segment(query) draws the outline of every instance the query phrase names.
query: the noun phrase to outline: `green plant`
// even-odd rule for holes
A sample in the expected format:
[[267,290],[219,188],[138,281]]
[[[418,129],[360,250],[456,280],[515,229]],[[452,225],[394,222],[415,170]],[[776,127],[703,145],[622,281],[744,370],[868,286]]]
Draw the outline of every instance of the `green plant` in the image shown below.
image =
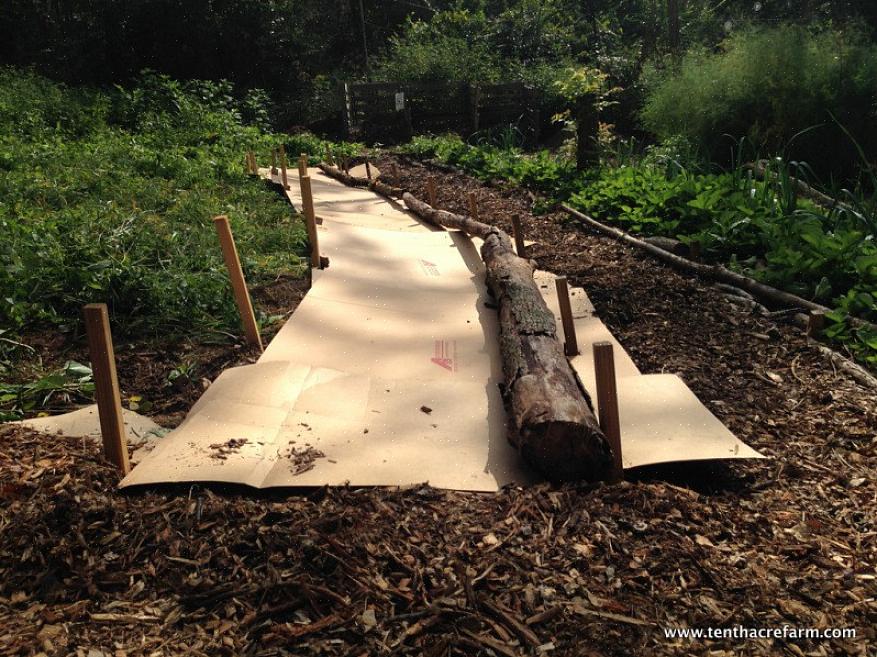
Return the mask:
[[810,29],[800,26],[782,25],[770,28],[755,28],[731,35],[718,53],[696,49],[687,54],[678,69],[652,70],[646,76],[649,91],[642,114],[644,126],[664,139],[683,134],[718,161],[728,164],[730,152],[724,135],[747,138],[760,152],[781,154],[785,160],[809,161],[821,174],[855,179],[857,151],[843,133],[848,131],[872,160],[877,152],[877,135],[872,127],[877,109],[877,46],[856,28]]
[[56,400],[66,404],[72,399],[88,399],[95,392],[91,368],[73,361],[69,361],[57,371],[46,374],[34,381],[22,384],[12,384],[0,382],[0,421],[19,419],[27,412],[37,408],[45,408]]

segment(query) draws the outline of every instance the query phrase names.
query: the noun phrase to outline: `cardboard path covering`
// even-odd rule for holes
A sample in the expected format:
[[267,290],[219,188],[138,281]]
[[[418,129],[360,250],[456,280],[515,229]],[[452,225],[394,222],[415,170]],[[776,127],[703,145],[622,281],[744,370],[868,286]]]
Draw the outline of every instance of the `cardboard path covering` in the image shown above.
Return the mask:
[[[122,487],[167,482],[214,481],[240,483],[255,487],[335,485],[402,485],[424,482],[443,488],[492,492],[509,483],[526,484],[535,480],[506,439],[506,417],[499,391],[502,376],[496,312],[488,307],[483,265],[476,246],[466,235],[428,227],[400,207],[366,190],[349,188],[311,169],[321,251],[331,260],[329,269],[314,272],[313,286],[256,364],[226,370],[212,384],[178,428],[162,438],[122,482]],[[589,344],[600,339],[614,341],[625,468],[671,461],[761,456],[736,438],[703,406],[679,378],[672,375],[643,375],[595,314],[583,290],[571,290],[579,344],[588,348],[571,361],[589,391],[595,390]],[[540,272],[536,278],[549,305],[559,317],[552,275]],[[290,200],[300,208],[296,171],[289,170]]]

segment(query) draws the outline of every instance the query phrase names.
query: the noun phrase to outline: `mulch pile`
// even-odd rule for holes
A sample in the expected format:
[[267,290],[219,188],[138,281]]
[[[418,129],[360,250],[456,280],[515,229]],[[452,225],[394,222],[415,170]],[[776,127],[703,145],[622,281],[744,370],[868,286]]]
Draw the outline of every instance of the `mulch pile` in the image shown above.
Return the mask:
[[[526,194],[484,187],[465,176],[440,175],[439,204],[465,212],[465,190],[477,191],[485,218],[508,229],[511,213],[522,213],[540,267],[564,274],[587,290],[602,317],[645,372],[677,372],[729,428],[772,460],[645,469],[619,485],[512,488],[491,495],[440,491],[424,486],[401,490],[339,488],[293,494],[192,486],[121,494],[113,489],[119,478],[89,441],[36,434],[18,427],[0,427],[0,655],[171,655],[550,655],[869,655],[877,638],[877,520],[873,509],[877,495],[877,397],[836,372],[797,330],[766,317],[745,313],[718,292],[612,241],[580,231],[556,214],[533,218]],[[856,639],[667,639],[663,628],[739,627],[752,628],[855,628]],[[403,184],[424,198],[423,168],[398,161]]]

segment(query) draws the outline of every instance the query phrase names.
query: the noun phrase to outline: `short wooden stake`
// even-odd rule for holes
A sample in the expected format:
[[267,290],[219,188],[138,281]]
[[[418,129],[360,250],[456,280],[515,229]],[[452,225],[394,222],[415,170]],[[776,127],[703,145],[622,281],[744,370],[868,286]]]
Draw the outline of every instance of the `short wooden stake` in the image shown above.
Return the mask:
[[303,211],[306,219],[306,225],[308,237],[311,247],[311,255],[310,259],[312,268],[322,268],[319,249],[318,234],[316,226],[316,220],[310,176],[305,175],[300,178]]
[[288,183],[287,170],[287,160],[285,150],[281,145],[280,154],[280,165],[281,181],[284,189],[289,191],[290,187]]
[[89,304],[84,307],[84,317],[98,409],[104,456],[118,468],[123,475],[128,473],[130,469],[122,408],[107,308],[106,304]]
[[610,444],[613,457],[613,470],[612,477],[615,482],[623,478],[623,470],[617,389],[614,364],[613,347],[611,341],[593,343],[594,364],[596,381],[596,393],[599,421],[600,427]]
[[433,208],[437,208],[437,194],[435,178],[431,176],[427,178],[427,190],[430,204]]
[[479,216],[477,203],[476,198],[474,192],[469,192],[467,196],[470,216],[475,220],[479,220]]
[[514,238],[516,247],[517,256],[524,258],[526,257],[526,252],[520,215],[514,214],[512,218]]
[[229,275],[235,299],[247,340],[250,344],[258,347],[261,352],[263,348],[261,338],[235,244],[228,218],[221,214],[213,219],[219,238],[224,259]]
[[367,179],[371,180],[372,177],[370,164],[368,158],[366,158],[365,161],[365,167],[366,171]]
[[272,175],[276,175],[278,173],[277,162],[278,159],[277,154],[277,149],[272,149],[271,156],[271,167],[270,171]]
[[309,156],[305,153],[301,153],[299,159],[298,165],[299,169],[299,176],[302,177],[308,175]]
[[806,335],[812,338],[818,338],[821,334],[825,325],[825,314],[823,311],[815,310],[811,310],[808,317],[808,321]]
[[327,146],[326,149],[326,160],[328,165],[331,166],[335,166],[335,161],[332,152],[331,147]]
[[573,357],[579,354],[576,335],[576,331],[572,313],[571,303],[566,277],[558,277],[555,280],[564,334],[564,348],[565,354],[569,357]]
[[344,157],[342,161],[342,167],[344,172],[349,174],[349,170],[350,168],[349,163],[349,159],[348,157]]

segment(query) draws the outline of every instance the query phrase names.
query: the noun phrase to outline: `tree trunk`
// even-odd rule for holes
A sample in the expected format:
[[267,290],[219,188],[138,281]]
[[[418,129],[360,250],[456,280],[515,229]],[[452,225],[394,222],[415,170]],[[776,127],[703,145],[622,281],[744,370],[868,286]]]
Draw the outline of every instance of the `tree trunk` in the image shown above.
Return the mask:
[[578,100],[576,111],[576,128],[577,132],[576,149],[576,165],[579,172],[599,163],[599,149],[598,145],[599,119],[596,104],[596,95],[588,94]]
[[532,263],[515,255],[510,237],[498,228],[467,217],[435,209],[406,192],[402,197],[407,207],[420,217],[434,224],[463,231],[484,240],[481,253],[487,272],[487,284],[499,307],[500,346],[505,378],[504,397],[512,422],[509,438],[529,464],[549,479],[557,481],[584,479],[592,481],[609,477],[612,469],[611,449],[594,416],[590,400],[568,362],[556,334],[556,321],[546,305],[533,278],[534,268]]

